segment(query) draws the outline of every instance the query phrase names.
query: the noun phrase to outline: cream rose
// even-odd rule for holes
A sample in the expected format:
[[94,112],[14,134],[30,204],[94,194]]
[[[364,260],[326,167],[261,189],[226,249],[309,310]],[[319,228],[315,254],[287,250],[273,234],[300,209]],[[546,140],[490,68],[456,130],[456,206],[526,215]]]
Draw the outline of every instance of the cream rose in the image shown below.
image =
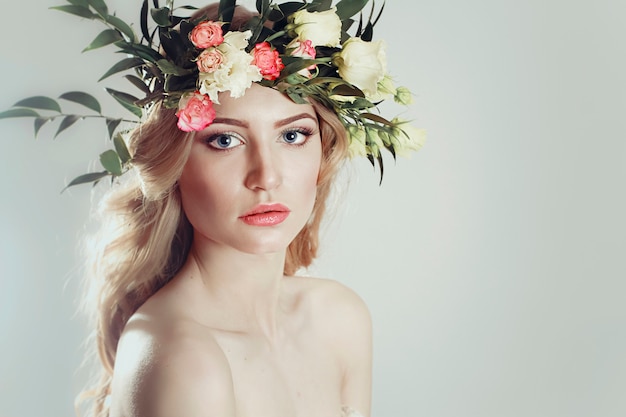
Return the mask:
[[342,22],[336,12],[336,8],[334,7],[326,11],[320,12],[310,12],[304,9],[298,11],[291,15],[290,24],[291,22],[291,30],[295,33],[298,40],[310,40],[314,46],[327,46],[331,47],[338,46],[340,43]]
[[241,97],[253,82],[261,81],[262,77],[259,68],[253,65],[253,57],[245,51],[251,31],[241,32],[234,31],[227,33],[224,37],[224,42],[216,47],[222,54],[224,59],[220,66],[215,71],[206,73],[202,71],[199,75],[199,91],[203,94],[207,94],[214,103],[219,104],[218,95],[220,92],[229,91],[232,98]]
[[362,90],[369,97],[375,97],[377,93],[379,81],[383,80],[386,73],[386,57],[384,41],[367,42],[355,37],[349,39],[344,43],[341,51],[334,56],[333,63],[338,69],[339,74],[341,78]]

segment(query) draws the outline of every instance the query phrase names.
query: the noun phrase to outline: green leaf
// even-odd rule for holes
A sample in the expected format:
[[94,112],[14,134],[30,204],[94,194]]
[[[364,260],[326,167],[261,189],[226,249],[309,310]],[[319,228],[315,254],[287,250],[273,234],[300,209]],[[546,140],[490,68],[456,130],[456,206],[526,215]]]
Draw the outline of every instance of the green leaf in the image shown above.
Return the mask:
[[124,41],[125,42],[116,42],[116,46],[120,49],[117,53],[123,53],[131,55],[145,60],[151,62],[155,62],[163,58],[158,52],[151,48],[144,45],[134,43],[130,44]]
[[157,65],[163,74],[171,74],[179,76],[190,74],[192,70],[179,67],[170,61],[166,59],[161,59],[156,62]]
[[156,24],[163,27],[167,27],[171,25],[170,16],[170,9],[167,7],[163,7],[161,8],[151,9],[150,11],[152,18]]
[[101,113],[101,107],[97,99],[91,95],[86,93],[77,91],[72,91],[74,92],[69,92],[62,95],[58,98],[63,99],[80,104],[98,113]]
[[78,121],[81,117],[76,115],[69,115],[65,117],[64,117],[60,124],[58,129],[54,137],[55,138],[63,131],[70,127],[71,126]]
[[140,100],[132,96],[132,95],[108,88],[105,90],[125,108],[138,117],[141,118],[143,114],[142,108],[134,104]]
[[37,117],[34,121],[35,138],[38,134],[42,126],[51,120],[53,120],[51,118],[47,118]]
[[136,38],[135,34],[132,28],[125,22],[119,18],[113,15],[109,15],[106,17],[106,21],[128,37],[131,42],[135,42]]
[[236,0],[220,0],[218,11],[218,16],[220,21],[227,22],[223,26],[224,32],[228,31],[230,27],[230,23],[233,19]]
[[1,112],[0,113],[0,119],[8,118],[31,117],[40,117],[40,115],[35,111],[31,109],[20,108],[18,109],[11,109]]
[[111,175],[106,170],[102,172],[88,173],[79,176],[75,178],[67,185],[63,188],[62,192],[69,188],[69,187],[81,184],[94,182],[94,186],[101,178]]
[[341,22],[353,16],[360,12],[368,2],[370,0],[340,0],[336,5],[336,13],[340,18]]
[[89,7],[89,4],[87,0],[67,0],[68,2],[69,3],[73,5],[80,6],[87,8]]
[[104,0],[87,0],[90,5],[100,14],[104,16],[108,15],[108,9],[106,4]]
[[150,89],[146,83],[140,78],[134,75],[129,74],[124,77],[136,87],[146,94],[150,94],[151,93]]
[[76,5],[65,5],[59,6],[50,7],[50,9],[58,10],[64,12],[75,15],[81,17],[91,19],[95,19],[97,16],[91,12],[88,8]]
[[136,58],[126,58],[112,66],[105,74],[101,76],[98,82],[103,80],[114,74],[143,65],[143,60]]
[[116,151],[112,150],[108,150],[100,154],[100,161],[102,165],[106,170],[112,174],[117,176],[122,175],[122,170],[121,161]]
[[312,11],[310,12],[317,11],[325,11],[331,8],[331,0],[313,0],[310,5],[307,6],[307,10]]
[[107,128],[109,136],[109,138],[113,138],[113,136],[117,128],[122,121],[122,119],[113,119],[107,118],[106,121]]
[[384,118],[378,115],[370,113],[362,113],[361,116],[362,117],[376,122],[387,126],[394,126],[391,122]]
[[115,148],[120,159],[123,165],[131,160],[131,155],[121,134],[118,133],[113,140]]
[[42,96],[34,96],[21,100],[13,105],[16,107],[20,107],[35,108],[45,110],[49,110],[61,113],[61,109],[59,105],[55,100],[48,97]]
[[113,29],[107,29],[102,32],[85,48],[81,51],[84,52],[99,48],[113,43],[124,39],[119,33],[119,32]]
[[143,38],[148,42],[151,47],[151,40],[148,27],[148,15],[149,5],[148,0],[144,0],[142,6],[140,14],[140,27]]

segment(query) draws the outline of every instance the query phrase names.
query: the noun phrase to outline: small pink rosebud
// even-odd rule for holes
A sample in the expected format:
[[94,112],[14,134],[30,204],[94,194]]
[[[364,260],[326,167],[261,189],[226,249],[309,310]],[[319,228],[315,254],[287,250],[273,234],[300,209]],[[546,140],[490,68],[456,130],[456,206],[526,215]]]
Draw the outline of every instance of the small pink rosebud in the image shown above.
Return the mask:
[[[316,55],[316,51],[311,40],[295,40],[287,46],[292,48],[290,55],[292,56],[299,57],[305,59],[315,59]],[[317,66],[313,64],[308,67],[302,70],[298,71],[298,73],[307,77],[311,77],[310,71],[315,70]]]

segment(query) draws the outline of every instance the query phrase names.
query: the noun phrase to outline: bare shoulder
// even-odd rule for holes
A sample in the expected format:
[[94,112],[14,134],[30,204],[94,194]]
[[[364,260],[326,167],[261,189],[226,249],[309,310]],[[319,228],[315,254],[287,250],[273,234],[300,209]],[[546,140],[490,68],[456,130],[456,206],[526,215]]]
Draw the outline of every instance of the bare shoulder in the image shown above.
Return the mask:
[[116,363],[112,385],[111,416],[126,417],[154,417],[178,415],[189,417],[202,417],[215,415],[226,416],[235,416],[234,397],[231,371],[224,353],[208,331],[198,324],[178,318],[169,318],[140,311],[132,317],[126,327],[118,345]]
[[328,347],[336,356],[341,367],[342,380],[341,389],[341,402],[350,405],[369,416],[371,401],[372,344],[372,325],[369,310],[362,298],[349,288],[338,282],[330,280],[309,278],[302,278],[303,296],[307,301],[314,326],[318,329],[318,334],[325,339]]
[[322,327],[330,338],[344,345],[349,340],[354,343],[369,344],[371,337],[371,319],[369,309],[361,297],[354,291],[345,285],[333,280],[317,278],[297,277],[302,294],[302,298],[315,322]]
[[315,309],[323,317],[333,316],[335,319],[337,314],[346,315],[348,319],[369,322],[370,318],[368,307],[361,297],[353,290],[338,281],[328,279],[304,277],[298,277],[302,282],[301,286],[306,293],[306,297],[310,303],[311,308]]

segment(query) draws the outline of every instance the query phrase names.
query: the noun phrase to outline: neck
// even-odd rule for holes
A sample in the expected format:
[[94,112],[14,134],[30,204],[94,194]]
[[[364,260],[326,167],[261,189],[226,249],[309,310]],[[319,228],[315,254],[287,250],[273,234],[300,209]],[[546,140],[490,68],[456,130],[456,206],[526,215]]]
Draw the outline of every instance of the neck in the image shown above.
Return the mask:
[[193,242],[186,266],[193,276],[199,276],[197,291],[205,298],[204,305],[209,306],[213,312],[219,312],[219,327],[226,329],[251,333],[262,333],[270,340],[276,337],[281,309],[281,291],[284,277],[283,273],[285,252],[264,254],[249,254],[212,242]]

